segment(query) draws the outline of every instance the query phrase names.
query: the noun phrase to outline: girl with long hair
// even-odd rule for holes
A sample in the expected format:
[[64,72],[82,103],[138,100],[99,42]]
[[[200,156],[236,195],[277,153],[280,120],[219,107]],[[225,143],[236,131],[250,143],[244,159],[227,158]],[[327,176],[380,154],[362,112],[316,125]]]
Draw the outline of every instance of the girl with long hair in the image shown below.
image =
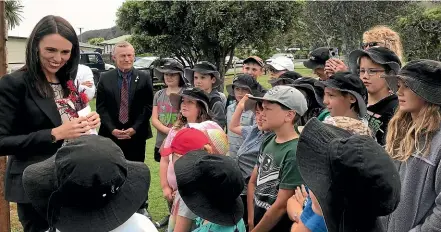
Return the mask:
[[386,150],[395,162],[400,175],[401,183],[401,200],[396,210],[383,220],[388,232],[409,231],[439,231],[441,219],[441,133],[440,129],[441,117],[441,62],[429,60],[417,60],[410,62],[399,71],[398,75],[386,76],[387,81],[391,89],[397,94],[399,102],[398,110],[389,122],[386,140]]

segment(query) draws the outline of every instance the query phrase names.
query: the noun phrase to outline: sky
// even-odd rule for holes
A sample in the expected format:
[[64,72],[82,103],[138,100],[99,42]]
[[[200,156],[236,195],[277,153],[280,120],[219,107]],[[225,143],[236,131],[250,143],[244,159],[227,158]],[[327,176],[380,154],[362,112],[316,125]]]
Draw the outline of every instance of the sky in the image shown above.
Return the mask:
[[23,19],[20,24],[12,30],[9,30],[8,35],[11,36],[15,36],[28,37],[34,27],[40,19],[47,15],[56,15],[64,18],[71,23],[79,35],[80,30],[79,29],[81,26],[83,32],[90,30],[109,28],[116,25],[116,12],[125,0],[21,0],[22,5],[24,6],[22,15]]

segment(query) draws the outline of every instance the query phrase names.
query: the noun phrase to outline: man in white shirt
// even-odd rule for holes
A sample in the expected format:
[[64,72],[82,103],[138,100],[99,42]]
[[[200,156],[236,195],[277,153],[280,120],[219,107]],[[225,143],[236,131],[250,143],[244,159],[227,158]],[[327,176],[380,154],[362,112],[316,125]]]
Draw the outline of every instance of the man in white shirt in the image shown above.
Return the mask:
[[94,98],[96,89],[94,82],[94,76],[92,70],[87,66],[80,64],[79,64],[77,73],[76,78],[74,82],[76,86],[79,90],[80,92],[84,91],[88,97],[89,100],[92,100]]

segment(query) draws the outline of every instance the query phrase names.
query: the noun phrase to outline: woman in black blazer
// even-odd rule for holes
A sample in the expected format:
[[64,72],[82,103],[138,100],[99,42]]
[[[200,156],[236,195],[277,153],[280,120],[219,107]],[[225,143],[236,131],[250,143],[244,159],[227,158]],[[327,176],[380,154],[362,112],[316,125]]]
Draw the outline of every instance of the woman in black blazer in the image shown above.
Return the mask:
[[45,160],[54,154],[66,140],[76,138],[89,132],[90,128],[96,128],[100,123],[99,115],[94,111],[85,117],[78,117],[77,111],[81,110],[78,105],[79,98],[78,94],[68,88],[68,84],[76,75],[79,59],[79,43],[74,28],[64,19],[57,16],[45,16],[34,28],[27,42],[26,55],[26,65],[20,70],[0,78],[0,155],[8,155],[8,160],[5,183],[5,199],[11,202],[17,202],[18,215],[25,231],[45,231],[49,228],[45,215],[39,215],[32,206],[22,186],[22,175],[25,168],[31,164]]

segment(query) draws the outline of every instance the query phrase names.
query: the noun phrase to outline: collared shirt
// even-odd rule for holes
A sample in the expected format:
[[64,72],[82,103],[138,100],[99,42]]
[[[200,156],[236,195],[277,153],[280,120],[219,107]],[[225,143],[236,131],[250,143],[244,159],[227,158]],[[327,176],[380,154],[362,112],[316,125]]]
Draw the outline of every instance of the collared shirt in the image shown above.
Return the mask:
[[[117,68],[118,74],[118,86],[119,90],[121,90],[123,79],[123,72],[118,69]],[[127,76],[128,86],[129,94],[130,94],[131,78],[133,73],[133,69],[129,70],[131,71],[126,72]]]

